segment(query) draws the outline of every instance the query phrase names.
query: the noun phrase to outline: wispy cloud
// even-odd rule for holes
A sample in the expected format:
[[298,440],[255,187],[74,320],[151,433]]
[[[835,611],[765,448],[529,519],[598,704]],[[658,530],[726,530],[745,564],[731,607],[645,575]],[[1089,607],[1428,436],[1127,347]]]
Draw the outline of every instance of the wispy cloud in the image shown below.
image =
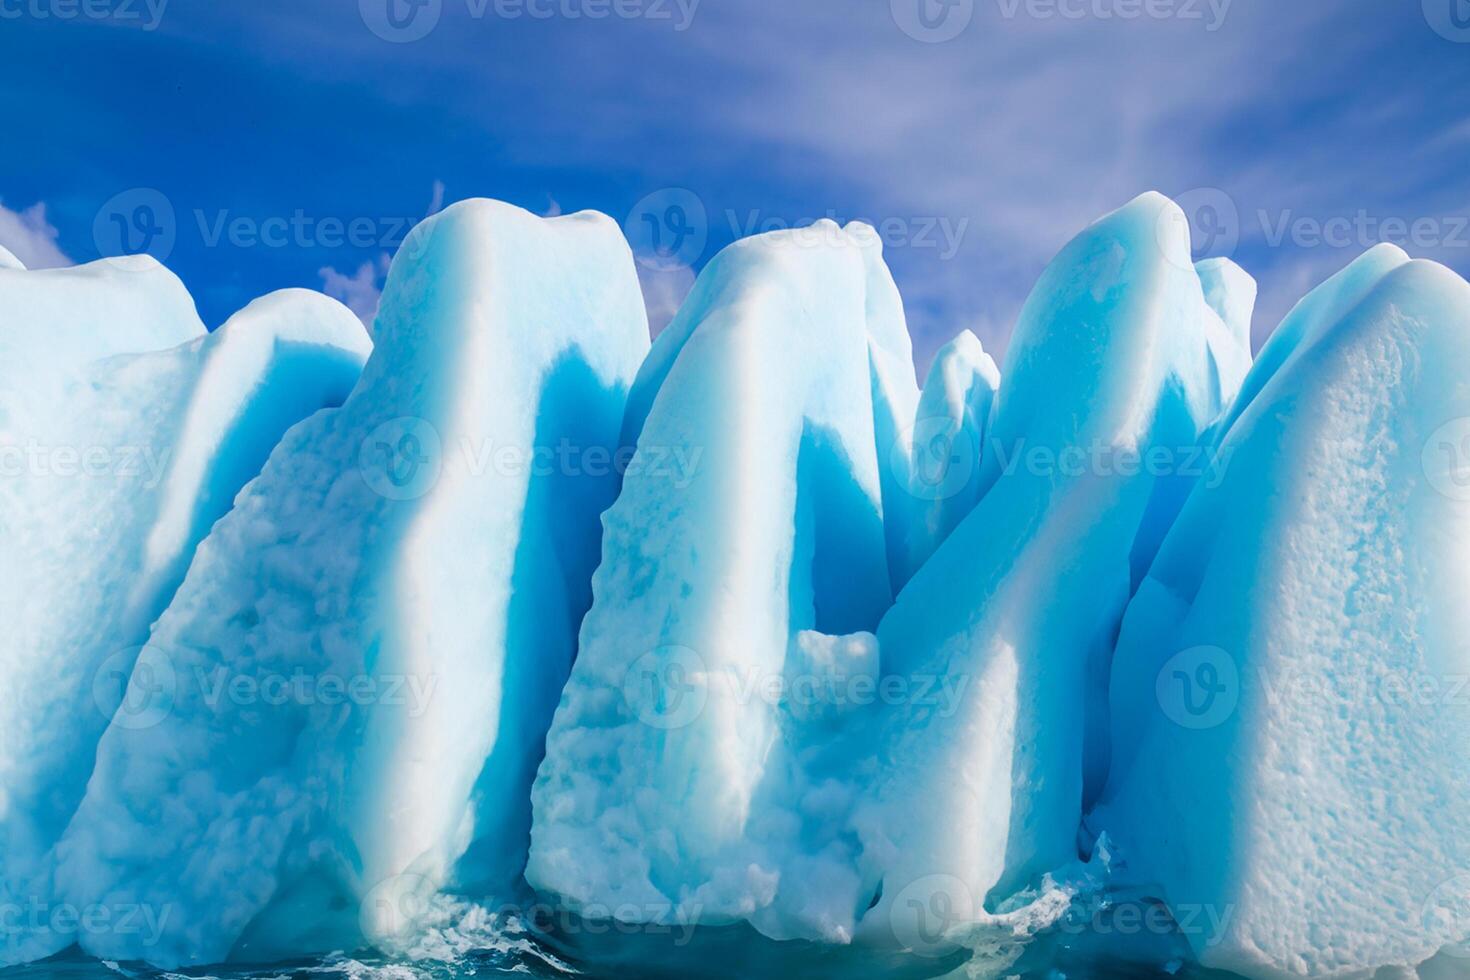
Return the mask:
[[[709,209],[708,249],[689,262],[696,270],[733,236],[726,214],[779,223],[832,213],[839,218],[939,220],[966,231],[955,250],[896,243],[886,251],[905,300],[920,365],[959,329],[975,325],[987,348],[1001,354],[1020,307],[1048,259],[1085,224],[1146,190],[1220,189],[1238,212],[1234,257],[1262,283],[1258,339],[1274,324],[1287,295],[1368,246],[1325,250],[1292,236],[1274,243],[1262,231],[1288,215],[1326,221],[1357,213],[1410,219],[1462,213],[1470,204],[1470,179],[1462,163],[1470,111],[1451,95],[1470,86],[1470,49],[1434,33],[1416,2],[1240,0],[1169,5],[973,0],[973,16],[954,39],[929,45],[904,32],[889,0],[843,5],[766,0],[701,3],[685,31],[649,18],[500,18],[496,6],[444,3],[436,29],[415,43],[389,44],[366,26],[356,3],[302,0],[292,4],[190,5],[173,12],[153,37],[159,67],[191,82],[172,95],[128,82],[135,55],[99,33],[79,78],[50,95],[85,134],[145,97],[172,107],[135,120],[139,145],[161,148],[109,182],[121,188],[154,180],[184,145],[211,148],[230,139],[235,119],[266,115],[287,138],[261,141],[164,189],[182,201],[233,202],[245,187],[283,214],[305,202],[344,213],[403,214],[405,182],[440,176],[462,192],[497,197],[537,210],[597,208],[622,221],[643,197],[668,188],[690,188]],[[63,197],[25,180],[27,171],[61,175],[61,189],[97,183],[95,174],[66,172],[88,153],[63,132],[9,185],[60,204]],[[282,268],[310,277],[324,260],[281,254],[230,267],[251,289]],[[0,109],[33,128],[58,109],[0,91]],[[208,105],[218,71],[227,71],[251,104]],[[18,70],[44,71],[43,28],[31,25]],[[1470,273],[1470,248],[1408,247]],[[362,255],[333,256],[336,289],[359,280]],[[174,256],[213,276],[218,254],[186,255],[182,244]],[[1138,16],[1156,8],[1204,12],[1205,18]],[[652,309],[671,295],[645,282]]]
[[20,211],[12,210],[0,202],[0,245],[14,255],[27,269],[42,269],[63,267],[75,264],[58,246],[59,231],[48,221],[45,203],[39,202]]
[[[1025,296],[1050,257],[1088,222],[1150,188],[1175,196],[1199,188],[1222,188],[1239,208],[1241,257],[1272,298],[1277,271],[1295,288],[1304,268],[1329,268],[1339,256],[1298,255],[1291,246],[1262,248],[1255,214],[1296,208],[1329,217],[1355,206],[1385,207],[1372,193],[1401,183],[1392,160],[1404,143],[1383,137],[1389,127],[1426,123],[1430,134],[1458,133],[1446,111],[1394,110],[1390,100],[1409,94],[1393,66],[1422,46],[1416,69],[1447,64],[1459,51],[1433,34],[1414,10],[1399,11],[1374,0],[1327,5],[1248,1],[1175,7],[1208,12],[1204,19],[1066,15],[1024,0],[976,0],[972,22],[952,41],[928,45],[905,35],[884,2],[833,12],[827,5],[751,0],[738,4],[703,4],[688,31],[673,32],[653,23],[567,24],[554,33],[522,23],[451,23],[451,6],[435,35],[389,52],[351,32],[337,41],[347,59],[388,57],[413,67],[420,87],[473,85],[502,95],[477,121],[495,132],[515,132],[501,147],[507,157],[528,168],[563,168],[569,156],[596,160],[605,171],[639,174],[638,194],[664,187],[690,187],[709,205],[712,227],[727,208],[787,221],[814,214],[965,224],[968,232],[953,255],[908,244],[890,248],[888,257],[905,297],[920,362],[966,325],[981,324],[987,347],[1001,352]],[[1427,189],[1391,205],[1404,214],[1438,213],[1446,204]],[[552,82],[526,64],[552,54],[579,69]],[[631,57],[614,60],[596,56],[613,31]],[[1329,43],[1334,58],[1304,58]]]
[[371,334],[381,299],[382,285],[389,264],[386,254],[377,261],[363,262],[355,272],[349,275],[329,266],[319,270],[325,293],[346,305],[363,323]]
[[[384,283],[391,265],[392,256],[386,250],[371,260],[363,262],[353,273],[345,273],[330,265],[318,270],[326,294],[342,302],[360,319],[371,335],[379,307]],[[446,189],[443,181],[435,180],[432,185],[426,217],[436,214],[444,208]]]
[[693,287],[696,276],[692,268],[682,264],[663,264],[653,265],[640,261],[638,265],[638,274],[648,316],[651,334],[656,337],[673,318]]

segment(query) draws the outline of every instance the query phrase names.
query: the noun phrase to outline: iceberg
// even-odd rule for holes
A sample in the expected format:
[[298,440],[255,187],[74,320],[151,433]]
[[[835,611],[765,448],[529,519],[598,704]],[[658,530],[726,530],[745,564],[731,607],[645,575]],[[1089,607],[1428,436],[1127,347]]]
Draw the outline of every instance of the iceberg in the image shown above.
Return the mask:
[[1241,385],[1240,391],[1219,427],[1221,437],[1252,403],[1268,381],[1300,352],[1308,349],[1335,326],[1346,313],[1363,300],[1388,273],[1409,261],[1409,256],[1397,246],[1385,242],[1374,247],[1310,293],[1286,317],[1263,347],[1253,368]]
[[290,290],[258,301],[207,336],[181,283],[148,260],[121,266],[107,262],[60,272],[0,271],[0,349],[0,465],[5,469],[0,514],[6,557],[0,576],[0,613],[8,627],[1,657],[7,692],[0,716],[0,902],[22,925],[5,929],[0,961],[17,963],[70,945],[72,937],[31,923],[57,898],[52,881],[58,841],[84,794],[98,740],[115,712],[132,722],[122,691],[151,625],[173,596],[196,547],[288,428],[320,408],[340,403],[355,381],[368,347],[361,327],[345,308],[319,294]]
[[0,322],[0,351],[9,381],[4,393],[9,401],[22,394],[17,387],[38,398],[58,391],[42,385],[64,383],[78,367],[112,356],[167,349],[198,339],[206,333],[187,291],[176,277],[148,255],[113,258],[67,268],[26,272],[17,261],[14,268],[0,268],[6,303]]
[[1250,358],[1252,321],[1258,290],[1256,281],[1237,264],[1226,258],[1212,258],[1197,263],[1195,268],[1200,280],[1206,303],[1214,310],[1242,351]]
[[1218,258],[1197,263],[1196,268],[1206,301],[1225,328],[1223,332],[1208,323],[1207,337],[1218,378],[1216,384],[1220,400],[1227,405],[1227,410],[1216,422],[1205,441],[1213,445],[1227,424],[1255,362],[1252,352],[1252,321],[1258,289],[1254,279],[1230,259]]
[[884,500],[891,509],[884,516],[903,533],[904,559],[896,573],[896,583],[901,589],[975,506],[983,493],[982,466],[991,410],[1000,386],[1000,371],[972,332],[965,331],[937,352],[916,410],[915,421],[904,439],[893,441],[888,465],[907,476],[908,500],[899,494]]
[[920,494],[915,495],[914,440],[921,391],[917,385],[911,340],[908,332],[900,293],[882,256],[881,239],[870,226],[855,222],[846,229],[861,238],[867,265],[866,302],[869,344],[870,396],[872,403],[882,505],[889,560],[889,576],[896,595],[911,574],[912,527],[926,501],[933,499],[919,483]]
[[[890,497],[872,466],[874,433],[895,427],[900,398],[867,398],[895,376],[863,361],[878,329],[860,330],[863,292],[858,248],[794,249],[783,235],[746,240],[715,261],[650,359],[662,383],[641,431],[640,448],[704,445],[704,465],[689,489],[631,480],[608,518],[595,600],[535,789],[530,883],[585,912],[718,924],[745,920],[769,938],[894,944],[894,901],[929,903],[923,887],[960,882],[975,899],[962,915],[976,924],[1003,901],[1075,862],[1085,778],[1104,764],[1107,653],[1126,600],[1191,481],[1207,429],[1225,410],[1249,352],[1206,302],[1181,212],[1161,196],[1148,196],[1105,219],[1063,251],[1028,306],[1010,356],[1006,389],[974,340],[963,337],[941,356],[917,409],[951,445],[957,435],[991,446],[953,510],[879,506],[914,496],[922,460],[889,473]],[[902,530],[904,567],[937,546],[882,619],[884,582],[874,569],[879,535],[859,535],[879,515]],[[852,413],[836,425],[842,483],[805,464],[815,420],[838,406]],[[1051,453],[1052,468],[1001,472],[1009,451],[1031,441]],[[870,698],[801,698],[801,688],[850,694],[861,677]],[[832,616],[833,595],[873,597],[850,615]],[[1093,469],[1072,472],[1068,447],[1094,447]],[[1168,449],[1168,468],[1131,464]],[[846,537],[842,553],[823,542]],[[842,260],[845,276],[822,267]]]
[[841,819],[852,793],[834,774],[843,769],[840,750],[825,757],[818,745],[844,724],[844,713],[793,713],[788,686],[821,682],[830,671],[871,669],[877,653],[871,633],[893,598],[872,393],[872,348],[906,350],[898,298],[871,228],[823,221],[809,228],[771,233],[737,242],[720,253],[701,274],[684,308],[656,342],[630,397],[628,433],[637,437],[637,452],[620,496],[604,520],[603,559],[593,583],[595,600],[582,628],[578,658],[557,711],[532,797],[534,817],[527,881],[588,918],[719,924],[751,920],[768,936],[843,938],[868,894],[855,868],[856,839]]
[[1453,815],[1470,812],[1462,761],[1470,732],[1464,689],[1466,503],[1470,501],[1470,385],[1470,286],[1448,270],[1381,245],[1301,302],[1262,352],[1220,448],[1230,461],[1221,482],[1197,485],[1125,615],[1111,683],[1114,755],[1107,788],[1089,825],[1113,839],[1129,880],[1170,904],[1180,921],[1193,910],[1210,909],[1229,924],[1220,931],[1185,931],[1201,963],[1253,977],[1348,977],[1419,964],[1442,950],[1462,959],[1470,933],[1470,846]]
[[[98,746],[95,775],[58,851],[60,892],[73,904],[168,910],[152,936],[103,929],[78,937],[89,954],[166,966],[243,959],[264,962],[305,952],[394,943],[440,889],[489,894],[520,876],[529,824],[528,790],[589,599],[600,515],[619,487],[618,440],[627,391],[648,348],[648,331],[630,249],[611,220],[589,212],[550,220],[489,200],[456,203],[418,226],[393,262],[374,332],[377,344],[349,398],[292,429],[206,540],[140,656],[169,681],[168,704],[143,725],[114,720]],[[148,703],[135,671],[129,697]]]
[[948,924],[960,929],[1077,859],[1079,818],[1106,769],[1107,680],[1112,640],[1125,605],[1189,487],[1209,473],[1201,442],[1232,396],[1241,344],[1209,305],[1191,262],[1187,220],[1172,202],[1150,193],[1096,223],[1063,249],[1026,303],[1012,341],[989,431],[981,500],[908,584],[877,630],[884,677],[908,678],[910,691],[949,685],[957,696],[927,704],[889,703],[874,722],[878,766],[861,817],[865,851],[882,871],[882,887],[860,935],[888,942],[910,910],[947,909]]
[[873,228],[827,222],[736,241],[709,263],[654,344],[631,250],[613,220],[591,212],[547,219],[492,200],[460,201],[420,224],[394,257],[372,334],[336,301],[295,289],[264,296],[207,334],[182,283],[146,255],[35,273],[0,251],[0,668],[0,966],[69,953],[166,970],[219,963],[226,975],[305,960],[337,971],[441,957],[478,971],[485,947],[517,946],[568,972],[982,977],[1097,969],[1221,972],[1261,979],[1459,976],[1470,953],[1470,785],[1459,772],[1470,738],[1464,646],[1470,493],[1470,283],[1388,244],[1368,251],[1301,301],[1253,357],[1256,281],[1228,258],[1194,262],[1186,217],[1168,198],[1147,193],[1084,229],[1050,263],[1024,306],[1001,368],[969,331],[942,347],[919,387],[902,301]]

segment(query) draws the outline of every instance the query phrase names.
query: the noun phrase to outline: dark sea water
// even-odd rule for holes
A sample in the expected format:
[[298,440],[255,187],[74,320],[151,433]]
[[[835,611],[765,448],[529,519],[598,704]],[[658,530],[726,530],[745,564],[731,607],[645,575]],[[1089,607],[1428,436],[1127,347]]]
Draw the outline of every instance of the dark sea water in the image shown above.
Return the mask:
[[[167,972],[138,964],[102,962],[72,951],[39,963],[0,970],[0,980],[288,980],[458,980],[471,977],[569,978],[804,977],[878,978],[969,977],[965,956],[880,963],[849,950],[835,952],[797,944],[775,944],[736,930],[680,953],[619,939],[620,946],[604,945],[584,959],[554,940],[538,941],[511,936],[441,958],[408,959],[363,952],[268,965],[186,968]],[[1048,980],[1111,978],[1118,980],[1228,980],[1229,976],[1163,958],[1173,947],[1170,941],[1142,943],[1087,933],[1038,937],[1013,965],[996,972],[982,970],[974,976]]]
[[952,920],[965,930],[962,950],[953,945],[949,926],[933,934],[937,944],[925,951],[926,931],[902,931],[900,915],[892,920],[905,952],[875,950],[872,946],[773,941],[745,924],[721,927],[638,924],[579,918],[526,892],[516,902],[497,905],[440,895],[413,909],[398,939],[388,940],[398,954],[366,949],[266,964],[244,963],[162,970],[144,964],[100,961],[74,949],[37,963],[0,970],[0,980],[407,980],[458,980],[471,977],[574,978],[649,978],[653,980],[743,980],[747,978],[842,978],[846,980],[925,980],[929,978],[1047,980],[1229,980],[1229,976],[1192,965],[1191,944],[1210,946],[1228,919],[1177,919],[1145,890],[1124,890],[1093,877],[1096,866],[1079,866],[1079,876],[1028,894],[976,922]]

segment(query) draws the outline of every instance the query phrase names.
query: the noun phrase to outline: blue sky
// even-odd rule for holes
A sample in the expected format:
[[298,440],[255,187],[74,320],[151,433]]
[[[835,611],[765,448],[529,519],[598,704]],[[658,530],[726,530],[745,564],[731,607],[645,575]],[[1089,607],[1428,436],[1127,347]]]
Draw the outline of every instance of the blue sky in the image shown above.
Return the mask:
[[0,240],[34,265],[90,260],[145,232],[190,288],[211,327],[258,294],[286,286],[325,288],[368,310],[391,248],[409,224],[443,203],[471,196],[497,197],[543,213],[599,208],[646,236],[673,203],[685,204],[683,250],[644,277],[655,320],[666,319],[696,269],[738,235],[827,216],[878,222],[906,303],[920,365],[953,333],[968,327],[999,354],[1028,290],[1049,258],[1085,224],[1149,188],[1180,198],[1217,254],[1231,254],[1261,281],[1258,340],[1307,289],[1382,237],[1470,272],[1470,0],[248,0],[0,0]]

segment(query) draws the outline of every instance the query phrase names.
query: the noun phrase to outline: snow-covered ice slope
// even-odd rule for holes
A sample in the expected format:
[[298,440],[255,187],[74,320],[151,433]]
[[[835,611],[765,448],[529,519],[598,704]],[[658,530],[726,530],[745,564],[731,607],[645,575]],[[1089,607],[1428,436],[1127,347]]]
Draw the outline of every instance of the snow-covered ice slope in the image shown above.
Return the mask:
[[1112,681],[1115,754],[1108,788],[1091,824],[1112,836],[1133,880],[1153,888],[1176,909],[1228,910],[1228,929],[1188,935],[1203,963],[1254,976],[1370,976],[1376,967],[1418,964],[1444,945],[1470,939],[1470,844],[1462,818],[1470,809],[1464,759],[1470,746],[1470,709],[1464,697],[1470,575],[1470,287],[1453,273],[1385,246],[1362,258],[1303,301],[1266,348],[1220,451],[1229,462],[1222,483],[1197,487],[1127,613]]
[[0,716],[0,904],[18,912],[3,929],[0,961],[14,962],[57,951],[75,937],[47,929],[45,910],[55,902],[53,849],[83,796],[99,738],[116,710],[128,715],[122,692],[148,630],[176,590],[195,547],[261,465],[285,430],[312,412],[345,399],[366,356],[367,338],[349,310],[319,294],[293,290],[260,300],[206,337],[182,284],[148,259],[53,272],[0,271],[0,389],[0,529],[5,557],[0,567],[0,620],[7,624],[0,659],[6,690]]
[[887,704],[878,728],[879,773],[863,818],[867,854],[883,871],[882,899],[864,922],[876,940],[909,905],[954,908],[957,919],[970,918],[1074,859],[1085,789],[1104,766],[1106,673],[1113,634],[1131,591],[1189,486],[1207,472],[1199,441],[1233,395],[1221,353],[1237,356],[1241,346],[1209,306],[1191,263],[1187,221],[1172,202],[1151,193],[1099,221],[1068,245],[1047,269],[1023,311],[1007,357],[1004,380],[987,438],[985,496],[904,590],[878,631],[884,675],[906,678],[915,692],[946,682],[955,696],[925,704]]
[[598,516],[617,494],[618,439],[626,394],[649,343],[631,252],[611,219],[590,213],[546,220],[502,203],[467,200],[419,225],[394,260],[376,326],[377,345],[346,404],[295,427],[205,542],[142,656],[172,683],[146,724],[114,722],[100,744],[95,777],[64,842],[58,880],[69,901],[170,910],[155,941],[114,931],[83,934],[82,948],[99,956],[172,965],[273,957],[393,939],[430,891],[459,885],[480,892],[507,885],[521,870],[529,821],[528,790],[550,717],[569,667],[598,552]]
[[12,401],[18,384],[35,396],[43,383],[66,383],[77,368],[112,355],[167,349],[205,335],[205,329],[182,282],[148,255],[114,258],[69,268],[28,272],[20,268],[0,268],[0,288],[4,289],[5,305],[0,311],[0,361],[10,382],[0,395]]
[[1311,292],[1296,305],[1268,339],[1219,428],[1220,436],[1247,410],[1266,383],[1301,350],[1309,348],[1377,286],[1385,275],[1409,261],[1408,255],[1397,246],[1385,243],[1375,246]]
[[850,789],[822,784],[828,761],[810,748],[831,738],[843,719],[811,705],[794,706],[786,685],[815,671],[868,669],[876,650],[869,632],[892,601],[871,391],[870,346],[884,345],[903,324],[891,278],[870,268],[879,247],[870,228],[824,223],[748,239],[723,250],[702,273],[684,309],[657,342],[631,399],[639,450],[621,496],[605,520],[602,563],[594,582],[595,602],[583,627],[578,660],[557,713],[533,796],[535,815],[528,881],[592,916],[725,922],[750,919],[770,935],[838,938],[863,898],[853,867],[854,838],[841,824]]

